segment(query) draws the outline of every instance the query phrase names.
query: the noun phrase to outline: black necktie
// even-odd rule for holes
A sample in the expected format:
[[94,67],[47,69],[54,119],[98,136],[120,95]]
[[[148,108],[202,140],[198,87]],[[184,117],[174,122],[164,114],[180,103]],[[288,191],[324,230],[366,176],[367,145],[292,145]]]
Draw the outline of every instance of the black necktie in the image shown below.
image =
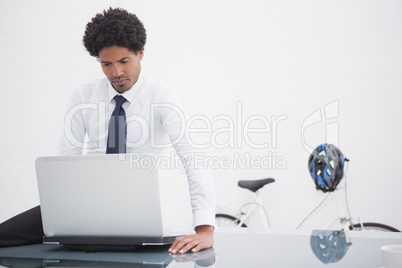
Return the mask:
[[122,107],[123,103],[127,100],[123,96],[117,95],[114,98],[116,105],[114,110],[111,116],[109,125],[107,145],[106,154],[113,154],[126,153],[126,137],[127,133],[126,122],[126,117],[124,109]]

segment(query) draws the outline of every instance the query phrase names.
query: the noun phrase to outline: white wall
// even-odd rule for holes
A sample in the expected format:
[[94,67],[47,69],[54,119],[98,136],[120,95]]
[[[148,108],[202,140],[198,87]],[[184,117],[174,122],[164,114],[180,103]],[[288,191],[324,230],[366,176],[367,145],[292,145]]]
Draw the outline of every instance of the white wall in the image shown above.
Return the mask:
[[[227,131],[211,140],[212,134],[200,134],[202,140],[223,143],[233,141],[233,147],[222,148],[210,147],[205,152],[215,159],[232,158],[248,153],[254,157],[265,157],[271,154],[278,163],[270,168],[211,168],[216,180],[218,203],[237,205],[252,198],[252,194],[235,186],[237,180],[274,177],[276,182],[263,190],[273,227],[293,227],[322,200],[323,194],[316,191],[307,169],[308,152],[304,147],[314,147],[327,141],[338,144],[341,150],[350,160],[348,172],[348,192],[352,216],[368,221],[380,221],[402,229],[402,183],[399,174],[402,128],[400,99],[402,60],[402,1],[258,1],[254,0],[222,1],[133,1],[9,1],[0,1],[0,79],[0,121],[2,126],[0,130],[0,221],[37,204],[38,200],[33,163],[36,156],[53,154],[60,134],[64,109],[71,91],[82,81],[102,74],[97,62],[86,53],[81,43],[85,25],[93,15],[111,6],[120,6],[138,15],[147,29],[148,38],[142,70],[176,89],[190,116],[204,115],[211,121],[212,133],[229,127],[225,120],[214,120],[219,115],[225,115],[232,120],[236,129],[232,139]],[[268,148],[258,149],[248,145],[243,135],[238,135],[237,127],[257,115],[273,124],[273,118],[287,118],[277,123],[277,132],[249,134],[250,141],[257,144],[269,143]],[[306,127],[302,138],[302,125],[316,111],[321,111],[322,120]],[[263,128],[263,122],[255,119],[250,127]],[[334,113],[333,119],[325,112],[325,106]],[[170,211],[181,220],[176,207]],[[194,126],[205,127],[199,120]],[[177,183],[177,178],[169,178]]]

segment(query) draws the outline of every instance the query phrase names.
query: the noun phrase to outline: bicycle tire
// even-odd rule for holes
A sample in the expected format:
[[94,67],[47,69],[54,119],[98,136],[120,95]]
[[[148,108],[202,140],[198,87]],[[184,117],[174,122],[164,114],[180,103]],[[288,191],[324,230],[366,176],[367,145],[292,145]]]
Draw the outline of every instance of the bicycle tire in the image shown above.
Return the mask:
[[368,230],[378,231],[393,232],[400,232],[399,230],[393,227],[383,224],[379,223],[367,222],[368,223],[364,223],[354,224],[349,227],[350,230],[357,230],[357,231],[365,229]]
[[[216,223],[217,227],[236,227],[239,225],[240,221],[239,219],[231,215],[218,213],[220,214],[218,214],[215,215]],[[247,228],[247,226],[244,222],[241,226],[242,227]]]

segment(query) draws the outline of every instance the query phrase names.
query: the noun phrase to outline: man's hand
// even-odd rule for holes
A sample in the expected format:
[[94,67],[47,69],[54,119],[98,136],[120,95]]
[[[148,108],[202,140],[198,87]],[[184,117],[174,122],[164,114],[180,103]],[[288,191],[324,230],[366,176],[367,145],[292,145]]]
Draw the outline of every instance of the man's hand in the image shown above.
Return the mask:
[[196,227],[196,234],[189,235],[182,237],[177,238],[172,245],[169,250],[170,253],[174,254],[178,253],[182,254],[187,252],[187,251],[191,250],[191,252],[197,252],[203,249],[209,248],[213,246],[214,242],[213,233],[213,226],[207,225],[201,225]]

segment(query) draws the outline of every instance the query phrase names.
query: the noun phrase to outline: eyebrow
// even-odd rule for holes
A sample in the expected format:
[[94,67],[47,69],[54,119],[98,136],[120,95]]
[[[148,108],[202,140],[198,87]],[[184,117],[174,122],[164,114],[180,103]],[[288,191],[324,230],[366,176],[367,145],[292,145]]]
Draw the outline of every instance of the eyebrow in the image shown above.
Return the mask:
[[[117,62],[121,62],[130,58],[127,56],[125,57],[123,57],[123,58],[116,61]],[[109,61],[99,61],[102,63],[112,63]]]
[[120,62],[128,59],[130,58],[127,56],[125,57],[124,57],[121,59],[116,62]]

